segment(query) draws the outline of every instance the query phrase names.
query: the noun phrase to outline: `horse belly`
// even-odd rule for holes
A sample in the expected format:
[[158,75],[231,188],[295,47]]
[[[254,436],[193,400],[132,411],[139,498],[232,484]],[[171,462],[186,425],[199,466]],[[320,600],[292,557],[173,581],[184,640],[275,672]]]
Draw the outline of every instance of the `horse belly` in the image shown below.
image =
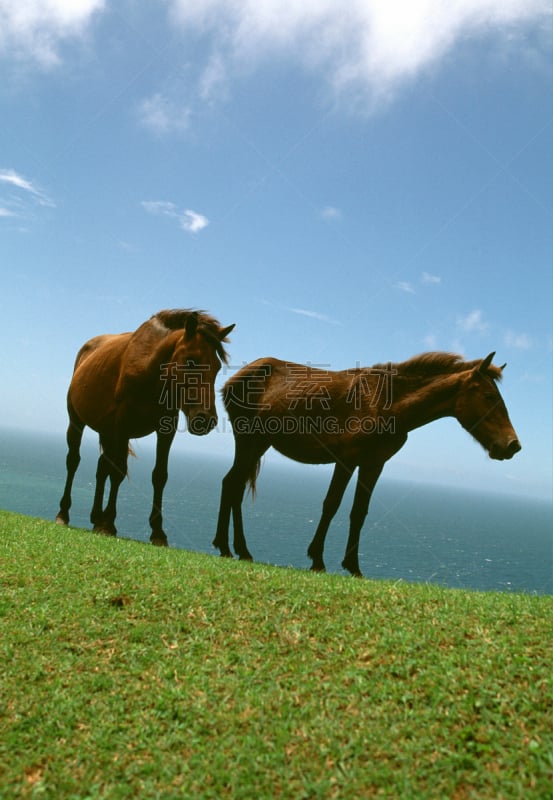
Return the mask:
[[100,388],[86,381],[77,383],[71,385],[69,395],[71,405],[79,418],[86,425],[101,433],[115,423],[116,407],[112,393],[104,386]]
[[98,431],[104,430],[114,423],[117,410],[115,391],[119,374],[118,361],[108,357],[102,347],[86,357],[84,361],[76,367],[70,386],[68,396],[68,401],[84,424]]
[[361,450],[358,441],[345,441],[343,437],[337,438],[330,436],[322,436],[315,434],[306,434],[292,435],[284,433],[272,438],[271,445],[284,456],[301,463],[312,464],[334,463],[339,460],[345,462],[357,463]]

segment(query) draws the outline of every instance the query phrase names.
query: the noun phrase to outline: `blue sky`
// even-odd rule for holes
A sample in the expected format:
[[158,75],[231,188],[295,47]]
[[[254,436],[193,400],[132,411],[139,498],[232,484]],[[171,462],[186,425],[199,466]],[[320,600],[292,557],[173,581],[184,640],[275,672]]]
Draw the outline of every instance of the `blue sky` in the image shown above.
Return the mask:
[[[454,350],[473,360],[497,350],[497,363],[507,362],[502,391],[524,450],[510,462],[494,463],[454,420],[443,420],[413,433],[405,447],[387,467],[384,475],[551,498],[552,426],[552,285],[551,10],[543,0],[462,0],[454,4],[434,0],[337,2],[333,0],[161,2],[91,0],[24,2],[0,0],[0,255],[2,274],[1,418],[3,426],[61,432],[66,428],[65,395],[77,349],[96,333],[132,330],[161,307],[205,307],[225,324],[237,323],[231,342],[231,368],[221,373],[219,387],[237,366],[265,354],[337,369],[407,358],[425,350]],[[206,439],[179,436],[175,447],[232,457],[232,436],[223,423]]]

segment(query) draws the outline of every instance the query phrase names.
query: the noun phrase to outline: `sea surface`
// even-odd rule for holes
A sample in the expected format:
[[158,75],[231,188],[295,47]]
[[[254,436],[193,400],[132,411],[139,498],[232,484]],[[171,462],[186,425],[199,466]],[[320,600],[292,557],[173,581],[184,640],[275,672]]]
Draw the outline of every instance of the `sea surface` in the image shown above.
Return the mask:
[[[360,564],[365,577],[431,583],[455,588],[553,595],[553,504],[540,500],[457,490],[418,483],[390,481],[383,476],[376,487],[361,537]],[[305,569],[311,565],[305,552],[316,528],[332,468],[305,466],[283,460],[265,462],[258,480],[256,501],[247,495],[244,502],[244,523],[248,546],[256,561]],[[171,452],[168,483],[164,494],[164,526],[171,547],[216,554],[211,544],[216,526],[221,480],[233,460],[231,451],[227,458],[185,452],[184,448]],[[65,447],[64,436],[0,430],[0,508],[54,520],[65,480]],[[141,439],[137,458],[129,458],[129,478],[120,487],[117,522],[118,535],[147,542],[149,537],[148,518],[152,501],[150,477],[153,464],[153,444]],[[84,439],[81,464],[74,481],[71,526],[88,528],[98,450],[93,438]],[[330,528],[325,549],[327,571],[342,572],[340,564],[345,550],[354,479]]]

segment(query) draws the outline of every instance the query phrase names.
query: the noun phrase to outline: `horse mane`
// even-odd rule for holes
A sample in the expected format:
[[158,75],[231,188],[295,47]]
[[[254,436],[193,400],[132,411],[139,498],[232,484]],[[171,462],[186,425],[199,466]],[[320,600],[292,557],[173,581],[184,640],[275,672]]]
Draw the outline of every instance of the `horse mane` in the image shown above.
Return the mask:
[[[476,368],[482,363],[484,359],[479,359],[471,361],[465,361],[461,355],[447,352],[428,352],[417,355],[405,361],[392,364],[393,368],[397,371],[397,377],[412,378],[427,378],[461,372]],[[501,380],[502,369],[492,364],[487,369],[488,376],[497,381]],[[379,364],[375,368],[387,369],[389,365]]]
[[223,342],[227,341],[226,336],[222,341],[220,338],[222,327],[218,320],[203,310],[189,309],[164,309],[151,316],[150,321],[156,321],[169,331],[179,330],[184,328],[188,319],[193,315],[197,316],[198,322],[198,330],[214,347],[219,357],[225,364],[228,363],[228,354],[223,346]]

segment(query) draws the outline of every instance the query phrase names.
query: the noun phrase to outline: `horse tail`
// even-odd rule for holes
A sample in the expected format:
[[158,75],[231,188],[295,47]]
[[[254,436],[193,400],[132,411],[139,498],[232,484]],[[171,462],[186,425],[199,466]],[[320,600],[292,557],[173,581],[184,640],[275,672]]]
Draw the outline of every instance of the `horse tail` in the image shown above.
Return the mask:
[[252,500],[254,500],[256,495],[256,482],[260,472],[262,461],[262,457],[259,457],[253,465],[250,471],[247,476],[246,484],[252,496]]
[[[129,441],[128,446],[128,456],[135,458],[137,457],[136,454]],[[99,450],[101,454],[104,450],[101,441],[99,443]]]
[[[128,444],[128,456],[135,458],[137,457],[136,453],[130,443],[129,441]],[[104,451],[104,448],[102,444],[101,438],[100,437],[99,444],[99,451],[101,455]],[[129,471],[127,467],[126,474],[126,478],[129,479]]]

